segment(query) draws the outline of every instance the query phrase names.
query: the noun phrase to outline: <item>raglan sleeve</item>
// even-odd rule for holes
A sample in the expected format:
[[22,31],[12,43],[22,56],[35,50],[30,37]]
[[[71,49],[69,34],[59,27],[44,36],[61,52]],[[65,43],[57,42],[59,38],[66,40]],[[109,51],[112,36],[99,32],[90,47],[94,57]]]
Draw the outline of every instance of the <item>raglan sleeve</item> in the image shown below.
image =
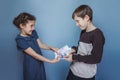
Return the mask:
[[91,50],[91,55],[87,55],[83,56],[79,54],[78,55],[74,55],[73,54],[72,59],[76,61],[83,62],[90,64],[93,64],[100,63],[102,57],[104,44],[105,43],[105,39],[102,33],[96,33],[98,34],[94,35],[94,38],[92,43],[93,47],[92,52]]

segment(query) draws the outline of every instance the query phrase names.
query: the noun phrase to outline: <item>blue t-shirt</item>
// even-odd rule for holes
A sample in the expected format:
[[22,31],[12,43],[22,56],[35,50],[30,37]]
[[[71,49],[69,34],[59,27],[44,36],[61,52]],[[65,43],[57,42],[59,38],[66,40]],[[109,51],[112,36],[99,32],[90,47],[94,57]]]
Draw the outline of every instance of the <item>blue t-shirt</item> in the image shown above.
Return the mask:
[[29,55],[24,52],[24,50],[25,50],[30,47],[38,54],[42,55],[40,48],[37,42],[38,36],[36,31],[34,30],[31,35],[26,37],[21,36],[19,35],[21,34],[17,35],[16,40],[18,49],[23,51],[24,53],[23,69],[24,80],[46,80],[45,70],[44,67],[44,63],[43,62],[36,59]]
[[[30,36],[24,37],[19,34],[18,36],[17,34],[16,40],[18,49],[23,51],[24,53],[24,49],[25,50],[30,47],[37,53],[41,55],[42,55],[42,54],[37,42],[38,36],[36,31],[34,30]],[[26,53],[25,55],[27,55]],[[28,54],[28,56],[29,56],[29,55]]]

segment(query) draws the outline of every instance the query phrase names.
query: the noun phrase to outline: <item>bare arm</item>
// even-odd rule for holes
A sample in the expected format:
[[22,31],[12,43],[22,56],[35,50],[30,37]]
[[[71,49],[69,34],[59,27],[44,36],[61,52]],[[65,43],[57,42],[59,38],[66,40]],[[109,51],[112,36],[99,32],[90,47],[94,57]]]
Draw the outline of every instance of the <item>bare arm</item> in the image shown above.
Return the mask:
[[59,48],[55,48],[47,45],[41,42],[39,38],[38,37],[37,41],[40,48],[47,50],[51,50],[57,53],[58,49]]
[[31,56],[36,59],[44,62],[55,63],[59,61],[59,58],[58,58],[51,60],[48,59],[38,54],[30,47],[25,50],[24,51],[25,53]]

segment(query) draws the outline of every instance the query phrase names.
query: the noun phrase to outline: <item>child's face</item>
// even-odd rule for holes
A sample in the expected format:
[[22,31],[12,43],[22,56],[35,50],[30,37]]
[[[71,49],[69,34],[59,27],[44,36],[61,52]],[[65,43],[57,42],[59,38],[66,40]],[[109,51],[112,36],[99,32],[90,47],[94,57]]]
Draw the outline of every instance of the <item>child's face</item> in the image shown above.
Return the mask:
[[76,23],[76,25],[80,27],[81,30],[86,30],[87,26],[88,19],[87,21],[86,17],[84,18],[79,17],[75,15],[74,19]]
[[31,35],[33,30],[34,30],[35,21],[33,20],[28,20],[28,23],[24,24],[26,25],[20,24],[21,30],[21,34],[26,35],[26,36]]

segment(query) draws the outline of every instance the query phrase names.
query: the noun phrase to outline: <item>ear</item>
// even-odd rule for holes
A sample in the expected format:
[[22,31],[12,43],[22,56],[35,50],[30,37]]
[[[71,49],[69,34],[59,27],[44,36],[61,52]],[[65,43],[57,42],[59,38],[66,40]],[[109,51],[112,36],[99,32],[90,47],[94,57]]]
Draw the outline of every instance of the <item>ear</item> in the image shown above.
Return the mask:
[[87,21],[91,20],[89,19],[91,18],[87,15],[85,15],[84,19]]
[[25,25],[21,24],[19,25],[21,29],[25,27],[23,26]]

